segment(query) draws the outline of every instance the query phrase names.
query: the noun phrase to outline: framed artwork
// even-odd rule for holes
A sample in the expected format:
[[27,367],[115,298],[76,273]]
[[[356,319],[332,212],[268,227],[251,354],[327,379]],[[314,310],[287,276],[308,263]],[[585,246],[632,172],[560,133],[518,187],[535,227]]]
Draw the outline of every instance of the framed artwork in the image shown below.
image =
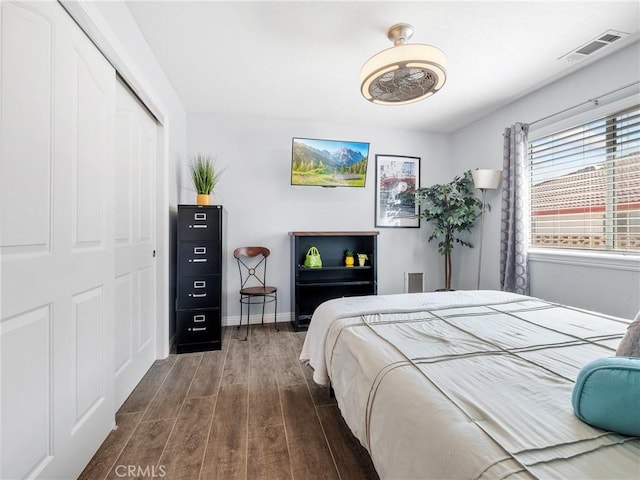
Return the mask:
[[375,227],[420,228],[419,205],[414,200],[412,192],[420,187],[420,158],[416,157],[389,155],[376,155],[375,211]]

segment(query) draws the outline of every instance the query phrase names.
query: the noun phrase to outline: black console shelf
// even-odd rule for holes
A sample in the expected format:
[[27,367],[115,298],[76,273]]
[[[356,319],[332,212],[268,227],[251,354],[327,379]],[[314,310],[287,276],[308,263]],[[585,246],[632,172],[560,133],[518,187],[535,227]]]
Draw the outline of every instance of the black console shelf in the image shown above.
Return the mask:
[[[377,231],[340,231],[338,232],[289,232],[291,243],[292,310],[293,314],[292,323],[295,331],[307,330],[315,307],[326,301],[335,298],[350,296],[373,295],[377,294]],[[308,268],[304,266],[307,251],[314,245],[319,251],[324,265],[320,268]],[[348,267],[344,264],[345,253],[347,249],[366,254],[368,258],[363,266],[359,266],[356,257],[356,266]]]

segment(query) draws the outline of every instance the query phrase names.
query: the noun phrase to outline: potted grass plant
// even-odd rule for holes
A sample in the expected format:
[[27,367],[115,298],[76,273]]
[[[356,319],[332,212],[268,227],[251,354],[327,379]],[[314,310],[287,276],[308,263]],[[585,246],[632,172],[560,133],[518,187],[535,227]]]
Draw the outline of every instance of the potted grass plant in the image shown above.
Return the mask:
[[416,201],[421,203],[422,207],[420,217],[431,223],[433,229],[427,240],[430,242],[439,238],[438,251],[444,258],[445,266],[444,291],[451,291],[452,270],[452,252],[456,243],[473,248],[472,244],[458,235],[463,232],[470,232],[475,222],[481,213],[482,202],[474,196],[474,189],[471,171],[467,171],[463,175],[455,177],[451,182],[418,189],[414,193]]
[[215,160],[209,155],[198,154],[191,163],[189,167],[192,184],[197,194],[197,199],[196,203],[199,205],[209,205],[212,193],[221,176],[222,172],[217,166]]

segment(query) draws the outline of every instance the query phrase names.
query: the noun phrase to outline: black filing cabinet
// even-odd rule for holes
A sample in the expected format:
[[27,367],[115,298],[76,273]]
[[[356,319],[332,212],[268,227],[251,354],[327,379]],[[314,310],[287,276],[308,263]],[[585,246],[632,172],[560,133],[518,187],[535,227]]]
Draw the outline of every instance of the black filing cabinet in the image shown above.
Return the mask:
[[180,353],[209,350],[221,349],[221,281],[222,259],[222,206],[216,205],[206,206],[178,205],[176,309],[176,352]]

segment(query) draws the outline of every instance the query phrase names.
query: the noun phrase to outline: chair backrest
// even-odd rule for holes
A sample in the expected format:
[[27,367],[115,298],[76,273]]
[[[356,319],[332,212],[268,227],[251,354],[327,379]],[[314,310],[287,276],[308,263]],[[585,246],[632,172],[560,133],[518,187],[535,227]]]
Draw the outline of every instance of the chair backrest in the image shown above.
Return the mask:
[[234,250],[233,255],[237,260],[240,276],[241,284],[241,288],[258,284],[263,287],[266,286],[267,259],[270,254],[270,251],[267,247],[253,246],[251,247],[239,247]]

